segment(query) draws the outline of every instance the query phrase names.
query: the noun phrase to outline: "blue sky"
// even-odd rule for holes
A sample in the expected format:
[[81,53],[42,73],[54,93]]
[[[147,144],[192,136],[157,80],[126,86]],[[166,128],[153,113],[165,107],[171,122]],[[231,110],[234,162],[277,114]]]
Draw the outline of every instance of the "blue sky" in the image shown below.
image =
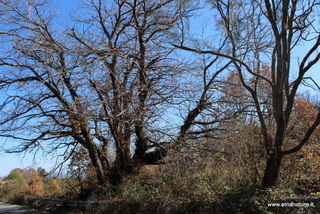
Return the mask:
[[0,158],[1,167],[0,168],[0,177],[3,177],[9,174],[10,171],[15,168],[25,168],[22,163],[18,155],[9,154],[5,154],[1,153]]
[[32,168],[36,169],[39,167],[45,168],[47,172],[48,171],[49,171],[51,167],[51,164],[47,161],[42,158],[39,158],[36,163],[33,160],[33,154],[26,154],[25,156],[22,154],[5,154],[1,153],[0,158],[0,177],[3,177],[8,175],[12,169],[19,168],[23,169],[28,168]]
[[[45,158],[41,156],[37,156],[34,160],[34,158],[33,154],[17,155],[19,154],[5,154],[2,152],[0,152],[0,177],[2,177],[8,175],[11,170],[15,168],[28,168],[30,167],[35,168],[42,167],[49,171],[53,165],[52,160],[50,162],[50,157]],[[78,0],[53,0],[52,4],[59,8],[61,13],[64,14],[71,10],[72,8],[76,8],[77,7],[75,3]],[[320,67],[319,65],[312,69],[312,76],[318,83],[319,85],[320,81]],[[307,49],[307,46],[303,47],[303,45],[300,50],[302,52]]]

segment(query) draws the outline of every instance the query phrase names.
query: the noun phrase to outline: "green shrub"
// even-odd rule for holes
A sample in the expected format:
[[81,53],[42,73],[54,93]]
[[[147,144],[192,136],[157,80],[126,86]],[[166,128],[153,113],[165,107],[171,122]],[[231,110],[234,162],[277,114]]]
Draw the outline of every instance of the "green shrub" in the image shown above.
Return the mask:
[[27,183],[25,179],[20,173],[15,171],[11,171],[9,175],[3,179],[4,185],[3,184],[2,195],[2,200],[9,201],[11,202],[16,200],[20,201],[19,197],[20,198],[24,195],[23,192],[27,187]]

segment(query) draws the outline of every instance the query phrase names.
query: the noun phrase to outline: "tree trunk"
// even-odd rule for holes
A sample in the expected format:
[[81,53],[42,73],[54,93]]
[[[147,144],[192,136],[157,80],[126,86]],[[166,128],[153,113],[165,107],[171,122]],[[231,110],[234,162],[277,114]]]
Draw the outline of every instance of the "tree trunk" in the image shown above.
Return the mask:
[[99,184],[105,184],[106,181],[105,172],[106,169],[104,169],[102,164],[101,161],[98,156],[98,152],[90,152],[89,150],[89,153],[90,159],[94,167],[96,168],[97,176]]
[[280,148],[274,148],[274,149],[270,155],[267,160],[265,171],[264,170],[263,185],[265,187],[271,187],[276,186],[278,181],[279,173],[280,168],[283,155],[281,152]]
[[123,178],[132,173],[134,168],[132,160],[130,153],[130,141],[120,140],[121,144],[119,143],[117,148],[116,155],[116,159],[112,168],[111,173],[109,177],[110,181],[111,184],[115,186],[119,185],[122,182]]

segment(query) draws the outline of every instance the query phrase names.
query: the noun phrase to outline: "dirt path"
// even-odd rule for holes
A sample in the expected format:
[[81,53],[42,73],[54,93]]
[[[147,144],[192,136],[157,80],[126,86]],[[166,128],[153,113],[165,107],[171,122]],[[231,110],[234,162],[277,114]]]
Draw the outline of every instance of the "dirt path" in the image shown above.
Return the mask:
[[8,204],[9,203],[0,202],[0,214],[30,214],[34,212],[29,211],[26,209],[20,206],[16,205]]

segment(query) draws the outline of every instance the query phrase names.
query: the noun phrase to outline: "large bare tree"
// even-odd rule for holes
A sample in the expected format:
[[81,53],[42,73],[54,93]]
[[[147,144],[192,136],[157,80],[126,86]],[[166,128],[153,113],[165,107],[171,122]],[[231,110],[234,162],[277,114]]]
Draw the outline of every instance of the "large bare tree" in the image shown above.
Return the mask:
[[[175,76],[178,71],[175,61],[171,57],[172,49],[165,46],[170,31],[184,14],[183,4],[173,0],[154,1],[150,0],[106,1],[86,1],[83,5],[84,10],[76,15],[76,21],[63,28],[56,15],[49,10],[45,1],[17,1],[1,1],[1,40],[2,48],[0,62],[1,70],[0,85],[2,94],[1,117],[1,137],[13,139],[17,145],[8,149],[9,152],[27,152],[41,148],[49,152],[56,152],[66,161],[73,153],[77,145],[81,145],[87,151],[100,183],[108,182],[115,184],[121,182],[121,178],[133,172],[135,168],[143,164],[156,161],[165,155],[165,150],[161,148],[161,143],[152,124],[160,118],[164,103],[169,101],[175,88]],[[146,152],[153,147],[152,153]]]

